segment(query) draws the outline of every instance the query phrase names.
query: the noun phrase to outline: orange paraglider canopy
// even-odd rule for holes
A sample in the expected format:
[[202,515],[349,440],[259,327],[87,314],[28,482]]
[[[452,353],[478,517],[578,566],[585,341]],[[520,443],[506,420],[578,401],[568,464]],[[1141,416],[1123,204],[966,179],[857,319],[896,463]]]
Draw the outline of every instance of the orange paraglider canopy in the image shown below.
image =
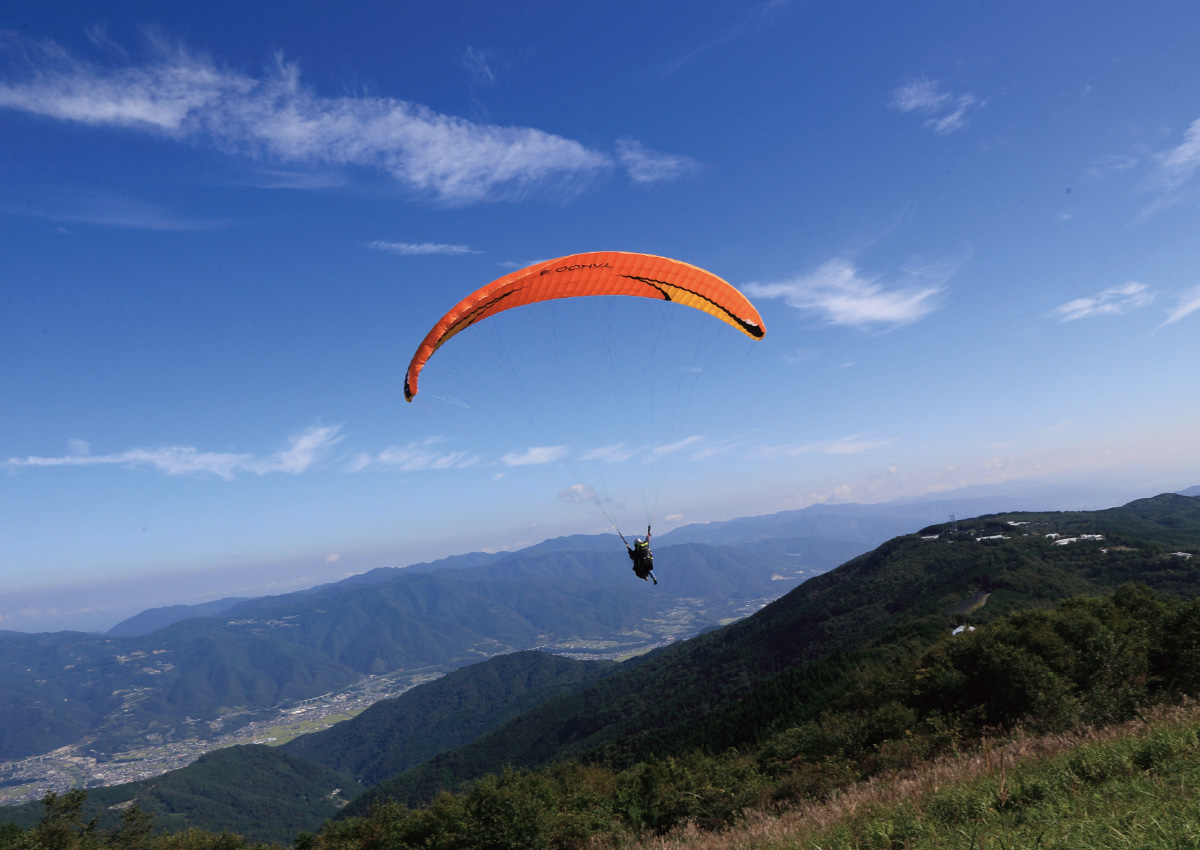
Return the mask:
[[439,320],[422,341],[409,365],[404,386],[405,397],[409,402],[416,395],[419,373],[435,351],[458,332],[482,320],[505,310],[538,302],[564,298],[613,295],[641,297],[673,302],[703,311],[731,325],[754,339],[760,339],[765,332],[761,318],[749,300],[726,281],[700,268],[678,261],[653,255],[621,252],[592,252],[572,255],[536,264],[501,277],[463,299]]

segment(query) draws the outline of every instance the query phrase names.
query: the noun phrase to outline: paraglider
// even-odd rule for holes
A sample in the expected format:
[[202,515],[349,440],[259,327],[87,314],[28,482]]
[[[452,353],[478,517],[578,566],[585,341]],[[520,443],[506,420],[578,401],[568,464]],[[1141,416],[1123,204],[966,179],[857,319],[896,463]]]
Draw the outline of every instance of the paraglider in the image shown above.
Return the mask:
[[632,568],[637,577],[643,580],[648,580],[652,579],[654,584],[659,584],[653,572],[653,555],[650,547],[651,529],[648,525],[645,538],[636,538],[632,548],[618,530],[618,534],[626,545],[628,554],[633,564]]
[[[418,392],[419,375],[435,352],[458,333],[502,311],[548,301],[599,296],[625,296],[669,302],[692,308],[728,324],[753,340],[761,339],[766,331],[759,313],[745,296],[721,277],[686,263],[655,255],[621,252],[591,252],[571,255],[534,264],[493,281],[464,298],[437,321],[419,345],[409,365],[404,384],[405,399],[411,402]],[[650,524],[644,539],[638,538],[631,547],[619,530],[615,515],[605,514],[625,545],[637,577],[657,583],[650,546]],[[608,500],[595,499],[598,507]]]
[[766,333],[761,318],[751,303],[735,288],[717,276],[689,264],[654,255],[619,252],[594,252],[572,255],[536,264],[502,277],[472,293],[448,311],[432,328],[418,347],[409,365],[404,386],[405,398],[411,402],[418,390],[419,374],[433,353],[462,330],[502,311],[539,302],[565,298],[620,295],[663,300],[694,308],[724,321],[750,337],[760,339]]

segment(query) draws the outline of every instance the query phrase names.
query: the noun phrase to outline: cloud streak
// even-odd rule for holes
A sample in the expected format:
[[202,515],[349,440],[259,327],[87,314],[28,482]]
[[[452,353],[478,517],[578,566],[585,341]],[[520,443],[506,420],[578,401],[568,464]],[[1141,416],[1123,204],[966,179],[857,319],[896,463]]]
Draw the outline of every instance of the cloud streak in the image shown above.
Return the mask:
[[347,471],[358,472],[369,469],[400,471],[406,472],[470,468],[480,462],[479,456],[465,450],[447,451],[436,448],[445,440],[440,437],[431,437],[420,441],[414,441],[402,446],[391,446],[375,454],[358,454],[351,461]]
[[658,446],[652,450],[652,454],[656,457],[673,454],[683,449],[690,447],[695,446],[703,441],[702,437],[698,435],[692,435],[672,443]]
[[1183,139],[1176,147],[1155,156],[1155,164],[1148,178],[1148,188],[1157,194],[1157,198],[1142,211],[1137,220],[1142,221],[1189,198],[1194,198],[1194,179],[1200,171],[1200,118],[1192,121],[1185,133]]
[[863,439],[858,433],[841,438],[790,445],[765,447],[756,452],[755,457],[766,459],[782,457],[795,457],[808,454],[841,455],[856,454],[893,443],[896,438],[880,439]]
[[249,453],[207,452],[191,446],[170,446],[155,448],[137,448],[117,453],[96,455],[90,454],[87,444],[72,440],[72,454],[55,457],[29,456],[22,458],[10,458],[0,465],[9,469],[116,465],[131,468],[150,468],[168,475],[210,475],[229,480],[241,474],[265,475],[277,473],[298,475],[313,467],[331,447],[343,438],[339,435],[340,426],[315,426],[290,438],[287,447],[265,457]]
[[585,450],[581,456],[582,461],[597,461],[609,463],[619,463],[627,461],[641,452],[640,448],[629,446],[622,443]]
[[518,466],[537,465],[555,462],[567,456],[567,446],[542,446],[540,447],[532,447],[522,452],[511,452],[505,455],[500,459],[501,463],[507,466]]
[[1200,119],[1195,119],[1185,132],[1183,141],[1176,147],[1160,155],[1155,170],[1155,179],[1160,185],[1169,190],[1177,190],[1192,179],[1200,168]]
[[1118,315],[1147,305],[1154,300],[1154,295],[1146,284],[1131,282],[1122,285],[1110,287],[1093,296],[1074,299],[1059,306],[1050,311],[1049,316],[1064,322],[1107,315]]
[[589,503],[604,504],[610,503],[611,499],[602,495],[591,485],[580,483],[558,491],[556,495],[558,499],[573,504],[585,504]]
[[752,283],[743,288],[749,295],[766,298],[780,298],[801,312],[820,315],[830,324],[862,327],[884,325],[898,326],[916,321],[934,310],[951,271],[947,266],[931,266],[907,271],[908,285],[886,286],[876,277],[866,277],[849,261],[835,257],[816,269],[793,280],[775,283]]
[[619,161],[634,182],[646,184],[670,181],[693,175],[701,169],[699,161],[686,156],[665,154],[647,149],[640,143],[632,139],[622,138],[617,141],[617,155]]
[[480,125],[412,103],[388,97],[324,97],[301,83],[299,67],[277,55],[272,72],[259,78],[221,67],[209,58],[156,40],[154,62],[103,67],[82,61],[55,44],[8,35],[9,50],[24,60],[19,72],[0,84],[0,107],[75,123],[149,133],[180,140],[203,140],[226,153],[293,165],[355,167],[382,170],[411,191],[453,204],[519,198],[535,186],[566,185],[573,189],[611,169],[614,158],[572,140],[532,128]]
[[376,240],[368,243],[368,247],[378,250],[403,256],[428,255],[444,255],[451,256],[482,253],[465,245],[429,243],[390,242]]
[[971,92],[957,95],[944,89],[940,81],[919,78],[906,83],[895,90],[890,105],[902,113],[918,112],[931,116],[922,123],[937,134],[945,135],[963,129],[968,122],[968,111],[982,105]]
[[1164,327],[1178,322],[1195,312],[1200,311],[1200,286],[1196,286],[1182,294],[1177,305],[1159,327]]

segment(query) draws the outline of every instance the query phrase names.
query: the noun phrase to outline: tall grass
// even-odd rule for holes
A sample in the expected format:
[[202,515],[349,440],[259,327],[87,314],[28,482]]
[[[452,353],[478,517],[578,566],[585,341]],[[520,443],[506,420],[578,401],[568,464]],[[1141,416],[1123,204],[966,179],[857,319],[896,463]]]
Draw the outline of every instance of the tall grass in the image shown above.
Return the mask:
[[926,763],[914,769],[851,786],[828,802],[780,811],[747,812],[736,827],[716,835],[688,825],[662,837],[645,838],[628,846],[641,850],[779,850],[790,847],[817,850],[892,850],[897,847],[936,850],[1004,850],[1056,848],[1075,850],[1177,850],[1200,847],[1200,706],[1159,709],[1140,720],[1114,727],[1038,737],[1017,736],[1001,745],[987,742],[973,753]]

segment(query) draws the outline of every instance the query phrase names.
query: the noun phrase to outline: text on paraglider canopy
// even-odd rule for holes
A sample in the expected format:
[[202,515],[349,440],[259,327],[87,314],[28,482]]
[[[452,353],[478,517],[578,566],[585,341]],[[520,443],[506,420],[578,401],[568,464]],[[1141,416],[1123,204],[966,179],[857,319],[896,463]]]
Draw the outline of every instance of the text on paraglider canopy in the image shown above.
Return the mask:
[[611,263],[605,262],[604,263],[576,264],[554,268],[543,269],[538,275],[544,275],[552,273],[556,273],[574,271],[584,269],[589,269],[612,268]]

